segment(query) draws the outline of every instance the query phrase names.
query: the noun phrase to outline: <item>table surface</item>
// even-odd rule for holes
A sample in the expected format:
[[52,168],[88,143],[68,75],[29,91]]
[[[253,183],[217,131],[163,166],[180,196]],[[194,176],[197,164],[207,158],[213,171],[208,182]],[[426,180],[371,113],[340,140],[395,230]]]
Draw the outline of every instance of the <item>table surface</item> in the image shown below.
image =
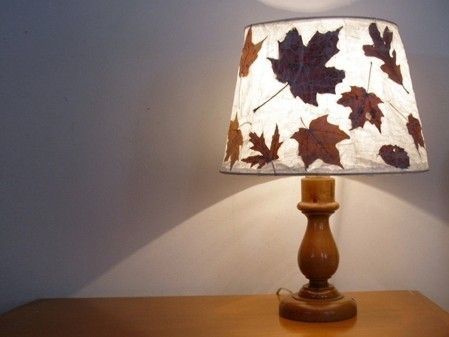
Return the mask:
[[356,299],[358,306],[358,317],[349,320],[330,323],[305,323],[290,321],[278,317],[278,298],[274,295],[234,296],[204,296],[128,298],[51,299],[38,300],[17,308],[0,316],[0,336],[23,337],[27,336],[40,337],[79,337],[83,336],[96,337],[139,337],[152,336],[163,337],[190,336],[203,337],[240,336],[262,336],[266,337],[283,336],[359,336],[430,337],[449,336],[449,314],[418,292],[412,291],[390,291],[386,292],[355,292],[346,294]]

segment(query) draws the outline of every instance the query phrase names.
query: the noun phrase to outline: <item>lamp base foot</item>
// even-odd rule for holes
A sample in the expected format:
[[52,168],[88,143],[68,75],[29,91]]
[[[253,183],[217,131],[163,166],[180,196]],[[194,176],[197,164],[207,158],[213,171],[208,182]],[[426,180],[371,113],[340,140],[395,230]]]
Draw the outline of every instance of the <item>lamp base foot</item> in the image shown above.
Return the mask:
[[354,299],[341,295],[331,284],[327,289],[321,289],[314,294],[314,289],[305,286],[297,293],[280,297],[279,311],[279,315],[284,318],[297,321],[310,322],[329,322],[345,320],[356,316],[357,312],[357,306]]

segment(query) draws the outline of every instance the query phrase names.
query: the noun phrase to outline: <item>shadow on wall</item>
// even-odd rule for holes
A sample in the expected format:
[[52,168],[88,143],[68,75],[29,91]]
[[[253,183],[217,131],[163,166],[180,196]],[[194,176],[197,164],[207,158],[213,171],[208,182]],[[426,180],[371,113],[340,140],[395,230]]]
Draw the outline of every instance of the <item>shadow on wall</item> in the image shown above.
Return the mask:
[[[2,233],[0,249],[2,277],[0,311],[36,297],[69,296],[128,256],[186,219],[225,198],[256,184],[267,182],[273,178],[224,176],[217,173],[223,152],[240,50],[243,39],[242,29],[247,23],[296,16],[290,12],[272,9],[254,1],[173,1],[137,1],[132,3],[83,1],[69,4],[55,4],[44,7],[34,2],[9,4],[0,14],[3,36],[0,49],[5,61],[4,72],[0,87],[5,99],[1,147],[2,169]],[[365,182],[384,188],[447,220],[447,182],[442,182],[448,165],[447,158],[441,158],[437,144],[448,144],[447,133],[437,117],[448,118],[442,107],[449,106],[443,88],[448,77],[447,56],[436,59],[422,54],[411,59],[412,77],[421,79],[415,86],[424,127],[433,132],[425,134],[435,169],[428,175],[401,177],[381,177]],[[352,6],[322,15],[363,15],[368,12],[389,19],[395,15],[410,26],[415,18],[398,6],[385,6],[360,1]],[[419,14],[421,4],[398,1],[409,9]],[[426,197],[422,198],[405,187],[411,183]],[[441,194],[441,204],[433,201],[427,195]],[[446,170],[436,167],[440,161]]]
[[288,14],[238,1],[220,2],[188,1],[142,1],[130,3],[85,1],[74,3],[43,6],[33,3],[11,3],[0,13],[2,25],[1,53],[4,64],[0,92],[6,98],[2,123],[2,181],[2,213],[0,311],[38,297],[67,296],[75,292],[130,254],[203,209],[239,191],[273,178],[223,177],[217,172],[223,153],[246,13],[251,12],[255,21]]

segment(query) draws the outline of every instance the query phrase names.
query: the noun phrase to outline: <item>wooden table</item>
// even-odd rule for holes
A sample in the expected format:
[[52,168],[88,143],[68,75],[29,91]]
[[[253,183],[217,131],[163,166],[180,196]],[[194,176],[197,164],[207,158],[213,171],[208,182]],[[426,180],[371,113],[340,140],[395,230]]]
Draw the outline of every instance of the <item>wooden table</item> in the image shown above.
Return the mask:
[[141,298],[53,299],[38,300],[20,307],[0,316],[0,336],[11,337],[82,337],[138,337],[153,336],[158,337],[175,336],[218,337],[225,336],[246,337],[253,336],[262,337],[285,336],[342,336],[411,337],[415,336],[426,337],[449,336],[449,314],[440,308],[418,292],[404,291],[392,292],[356,292],[346,294],[355,298],[358,304],[358,317],[350,320],[333,323],[304,323],[289,321],[278,317],[278,298],[274,295],[239,296],[165,297]]

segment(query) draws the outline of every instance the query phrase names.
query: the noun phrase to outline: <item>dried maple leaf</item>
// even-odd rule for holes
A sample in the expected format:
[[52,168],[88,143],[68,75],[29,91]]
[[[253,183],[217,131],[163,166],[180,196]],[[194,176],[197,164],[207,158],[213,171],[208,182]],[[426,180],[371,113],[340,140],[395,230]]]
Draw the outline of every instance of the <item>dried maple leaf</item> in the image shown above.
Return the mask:
[[398,146],[394,145],[384,145],[379,149],[379,154],[382,158],[386,164],[399,168],[404,169],[410,167],[410,162],[409,157],[406,151],[402,148]]
[[255,61],[262,46],[264,39],[256,44],[252,43],[252,28],[250,27],[247,33],[242,51],[242,54],[240,60],[240,65],[239,76],[244,77],[248,76],[250,67],[254,61]]
[[239,128],[239,123],[236,115],[234,121],[230,121],[228,132],[228,137],[226,151],[226,155],[224,161],[228,161],[230,158],[230,170],[232,170],[233,165],[239,158],[240,148],[243,144],[243,139],[241,131]]
[[417,150],[418,150],[420,146],[424,147],[424,140],[423,138],[421,125],[419,120],[412,116],[412,114],[409,114],[408,118],[408,122],[406,125],[409,133],[412,137],[414,141]]
[[366,56],[370,56],[378,58],[384,62],[381,68],[389,77],[392,80],[399,84],[403,85],[402,73],[401,75],[400,65],[396,65],[396,52],[394,49],[390,57],[390,51],[393,34],[388,27],[385,27],[382,38],[381,36],[376,23],[371,23],[369,27],[369,33],[373,41],[374,45],[364,45],[363,48]]
[[319,159],[326,163],[336,165],[343,167],[340,161],[340,157],[339,152],[336,147],[336,144],[343,140],[351,138],[346,133],[339,129],[338,125],[330,124],[327,120],[327,114],[311,121],[309,129],[301,128],[290,137],[298,142],[298,155],[301,156],[306,168],[316,160]]
[[250,140],[254,145],[250,148],[253,150],[261,153],[261,155],[250,156],[246,158],[242,159],[242,161],[251,164],[251,167],[257,164],[259,166],[256,168],[262,168],[266,164],[275,160],[279,158],[277,153],[279,149],[283,142],[279,142],[280,135],[277,124],[272,138],[270,148],[266,145],[263,133],[258,137],[256,133],[252,132],[249,134]]
[[383,101],[373,93],[367,93],[363,87],[351,86],[351,91],[343,93],[341,98],[336,102],[346,107],[350,107],[352,111],[349,116],[352,123],[352,129],[359,127],[363,127],[366,121],[367,121],[375,125],[381,133],[381,119],[384,115],[378,106]]
[[345,76],[345,72],[334,67],[326,67],[325,65],[329,60],[333,56],[340,50],[337,48],[338,36],[341,27],[334,31],[330,31],[323,34],[317,31],[310,40],[306,47],[303,43],[302,38],[298,33],[297,29],[293,28],[286,35],[283,41],[279,42],[279,59],[268,58],[272,64],[273,71],[276,75],[277,80],[290,86],[290,90],[294,97],[299,97],[305,102],[316,106],[318,105],[316,97],[317,93],[335,93],[335,86],[342,81]]

